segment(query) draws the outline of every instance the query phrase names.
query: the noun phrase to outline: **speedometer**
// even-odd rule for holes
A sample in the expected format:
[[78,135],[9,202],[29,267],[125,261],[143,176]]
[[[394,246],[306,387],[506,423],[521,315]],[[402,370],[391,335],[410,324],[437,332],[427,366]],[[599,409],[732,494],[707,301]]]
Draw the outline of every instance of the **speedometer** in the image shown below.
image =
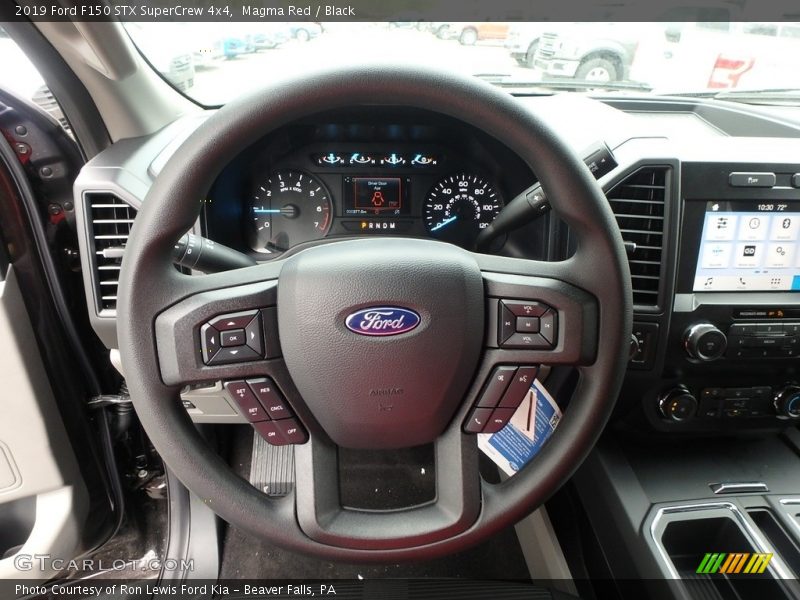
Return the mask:
[[424,205],[424,216],[426,227],[432,236],[468,248],[473,247],[478,234],[492,222],[502,208],[503,204],[499,194],[485,179],[471,173],[462,173],[446,177],[437,183],[429,192]]
[[271,173],[267,180],[258,184],[252,200],[251,215],[255,234],[254,247],[257,251],[268,252],[285,250],[300,243],[324,237],[330,229],[333,210],[329,193],[322,182],[315,177],[299,170],[282,170]]

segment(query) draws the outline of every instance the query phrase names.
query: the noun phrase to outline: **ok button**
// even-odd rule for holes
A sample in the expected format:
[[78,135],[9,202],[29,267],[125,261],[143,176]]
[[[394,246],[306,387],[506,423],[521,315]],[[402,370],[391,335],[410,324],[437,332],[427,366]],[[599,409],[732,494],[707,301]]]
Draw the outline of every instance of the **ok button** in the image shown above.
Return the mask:
[[231,347],[244,345],[246,342],[245,329],[232,329],[234,330],[222,331],[220,335],[221,343],[222,347]]

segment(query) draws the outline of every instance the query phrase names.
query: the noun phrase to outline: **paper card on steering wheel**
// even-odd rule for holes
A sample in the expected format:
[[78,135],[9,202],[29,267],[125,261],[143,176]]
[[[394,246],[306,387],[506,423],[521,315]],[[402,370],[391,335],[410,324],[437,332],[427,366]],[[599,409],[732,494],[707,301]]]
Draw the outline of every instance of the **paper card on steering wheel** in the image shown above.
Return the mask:
[[512,476],[525,466],[540,450],[558,425],[562,415],[561,410],[539,380],[535,379],[522,403],[504,428],[496,434],[482,434],[478,436],[478,447],[508,475]]

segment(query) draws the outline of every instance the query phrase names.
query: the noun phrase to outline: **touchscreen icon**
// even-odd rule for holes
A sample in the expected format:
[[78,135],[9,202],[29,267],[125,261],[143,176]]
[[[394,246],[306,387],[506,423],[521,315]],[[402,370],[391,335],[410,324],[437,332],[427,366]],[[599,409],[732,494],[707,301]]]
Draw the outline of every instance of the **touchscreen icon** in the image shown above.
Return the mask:
[[705,227],[705,238],[714,241],[733,241],[738,223],[738,219],[736,215],[720,214],[709,214]]
[[798,236],[798,230],[800,230],[800,220],[794,216],[790,217],[784,216],[776,216],[772,222],[770,235],[770,239],[774,241],[789,242],[793,242],[797,240]]
[[740,225],[738,229],[738,239],[743,242],[760,241],[765,239],[769,229],[768,225],[770,221],[769,216],[758,216],[751,214],[742,217],[740,221]]
[[755,255],[756,251],[756,246],[754,245],[745,245],[744,248],[743,252],[743,256],[747,257],[751,257]]

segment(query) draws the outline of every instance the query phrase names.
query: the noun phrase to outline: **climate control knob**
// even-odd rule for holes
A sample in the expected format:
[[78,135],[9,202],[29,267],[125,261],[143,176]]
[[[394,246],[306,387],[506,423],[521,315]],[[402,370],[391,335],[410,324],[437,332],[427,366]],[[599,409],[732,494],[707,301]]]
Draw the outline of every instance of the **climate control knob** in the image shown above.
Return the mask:
[[776,412],[779,417],[794,418],[800,418],[800,386],[794,385],[787,385],[779,390],[774,399],[774,405]]
[[687,420],[696,415],[698,404],[696,398],[683,386],[673,389],[662,395],[659,399],[658,407],[659,411],[664,418],[669,420],[678,422]]
[[690,327],[686,332],[684,336],[684,347],[688,355],[693,358],[703,361],[713,361],[723,356],[727,347],[727,339],[724,333],[711,323],[699,323]]

